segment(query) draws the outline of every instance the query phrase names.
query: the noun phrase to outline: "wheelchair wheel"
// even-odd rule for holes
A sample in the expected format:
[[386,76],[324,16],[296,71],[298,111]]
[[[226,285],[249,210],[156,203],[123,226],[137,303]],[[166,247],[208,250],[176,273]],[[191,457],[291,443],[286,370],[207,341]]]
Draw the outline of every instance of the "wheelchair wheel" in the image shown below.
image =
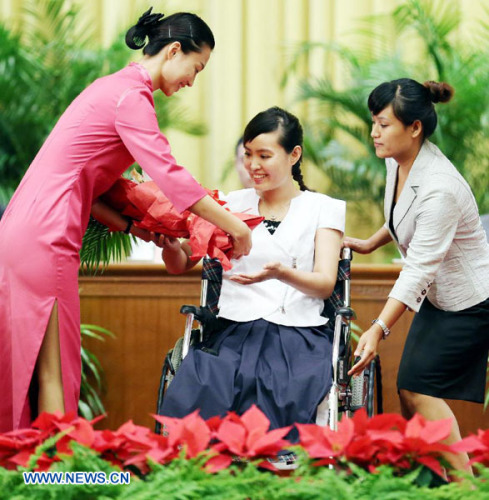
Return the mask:
[[352,378],[351,383],[351,411],[354,412],[361,408],[365,408],[368,416],[371,417],[375,414],[383,413],[382,394],[382,388],[380,372],[380,360],[377,355],[365,369],[362,375]]
[[367,387],[366,408],[369,418],[375,414],[383,414],[383,402],[382,387],[380,357],[378,355],[370,362],[368,369],[368,378]]
[[[169,385],[172,381],[176,373],[182,362],[183,337],[180,337],[176,342],[174,347],[169,351],[165,359],[162,370],[158,392],[157,407],[156,414],[160,414],[161,406],[162,408],[165,393]],[[161,434],[162,430],[160,422],[155,422],[155,433]]]
[[169,354],[170,356],[171,365],[173,368],[173,374],[171,370],[167,375],[166,388],[171,383],[176,373],[182,362],[183,338],[182,336],[176,341],[175,345]]

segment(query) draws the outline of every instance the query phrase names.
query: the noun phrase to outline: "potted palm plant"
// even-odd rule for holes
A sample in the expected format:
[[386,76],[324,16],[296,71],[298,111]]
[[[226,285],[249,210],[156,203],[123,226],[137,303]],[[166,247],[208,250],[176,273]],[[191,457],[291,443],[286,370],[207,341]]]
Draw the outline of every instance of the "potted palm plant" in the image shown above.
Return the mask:
[[[330,179],[330,193],[353,202],[369,201],[380,215],[382,205],[385,167],[376,156],[370,137],[371,118],[366,103],[369,92],[381,82],[402,77],[409,77],[422,81],[429,80],[446,81],[456,89],[455,97],[449,106],[437,108],[440,125],[432,138],[454,163],[473,188],[481,213],[489,212],[489,150],[487,141],[489,126],[489,63],[488,26],[482,22],[471,31],[472,40],[456,36],[462,18],[460,4],[454,1],[406,0],[387,16],[377,16],[366,20],[367,28],[360,26],[355,34],[363,36],[361,48],[353,49],[335,44],[317,43],[305,43],[298,48],[287,70],[284,81],[298,73],[299,61],[313,51],[323,51],[340,61],[344,77],[341,88],[334,84],[332,76],[327,74],[319,78],[309,76],[301,80],[298,99],[316,104],[318,119],[306,121],[306,132],[305,152],[310,161]],[[416,50],[416,58],[405,52]]]

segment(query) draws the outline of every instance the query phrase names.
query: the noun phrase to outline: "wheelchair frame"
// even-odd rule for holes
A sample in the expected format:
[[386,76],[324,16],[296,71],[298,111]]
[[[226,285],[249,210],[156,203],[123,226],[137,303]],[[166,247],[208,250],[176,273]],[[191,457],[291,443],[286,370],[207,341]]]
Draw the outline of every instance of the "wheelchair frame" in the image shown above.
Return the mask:
[[350,416],[361,408],[365,408],[370,418],[375,412],[375,399],[377,403],[377,413],[383,413],[382,385],[380,359],[378,354],[369,364],[361,374],[356,377],[351,377],[348,372],[355,362],[351,340],[351,320],[356,317],[351,305],[351,291],[350,282],[352,251],[348,248],[342,248],[338,271],[339,278],[335,287],[333,294],[338,293],[338,288],[342,288],[341,298],[338,306],[328,316],[334,316],[334,330],[332,360],[333,377],[332,386],[328,395],[328,415],[327,424],[332,430],[336,430],[341,412]]
[[[332,385],[330,391],[318,408],[323,407],[322,413],[328,412],[327,418],[317,419],[318,425],[327,425],[335,431],[341,414],[351,415],[357,410],[365,406],[368,416],[374,415],[375,394],[377,404],[376,413],[383,413],[380,362],[378,355],[358,377],[350,377],[347,372],[354,363],[351,341],[351,321],[355,314],[351,307],[351,295],[350,282],[352,253],[350,248],[342,248],[338,269],[338,278],[332,296],[326,300],[323,314],[332,320],[334,317],[334,333],[332,349]],[[166,389],[171,382],[180,365],[194,342],[203,342],[205,335],[205,325],[206,316],[218,313],[217,307],[222,279],[222,268],[214,261],[205,257],[203,264],[200,307],[186,305],[182,306],[180,312],[186,315],[184,336],[177,340],[174,348],[169,351],[164,361],[158,394],[157,413],[159,413]],[[155,431],[161,433],[161,426],[157,421]],[[192,328],[196,320],[199,324],[197,329]],[[212,293],[210,299],[209,289]]]

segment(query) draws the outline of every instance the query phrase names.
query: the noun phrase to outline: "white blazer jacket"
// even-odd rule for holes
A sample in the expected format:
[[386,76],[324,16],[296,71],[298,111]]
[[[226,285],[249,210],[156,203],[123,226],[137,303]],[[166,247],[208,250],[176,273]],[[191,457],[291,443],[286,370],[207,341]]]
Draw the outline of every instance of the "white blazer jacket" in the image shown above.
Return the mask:
[[393,212],[394,236],[388,227],[395,188],[398,164],[391,158],[386,160],[387,172],[384,207],[386,222],[385,226],[391,234],[405,260],[402,271],[389,296],[401,301],[414,311],[418,311],[423,301],[427,296],[433,305],[442,310],[459,311],[477,304],[489,297],[489,246],[480,219],[476,202],[468,184],[454,166],[435,145],[426,140],[422,146],[410,172]]

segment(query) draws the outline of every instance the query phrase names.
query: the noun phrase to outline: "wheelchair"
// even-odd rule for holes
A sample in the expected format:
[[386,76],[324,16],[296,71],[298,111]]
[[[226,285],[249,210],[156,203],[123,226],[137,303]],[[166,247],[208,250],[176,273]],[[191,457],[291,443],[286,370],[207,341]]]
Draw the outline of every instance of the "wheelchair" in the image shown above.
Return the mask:
[[[322,315],[334,321],[334,332],[332,350],[332,386],[328,394],[318,407],[316,424],[329,427],[336,431],[338,422],[342,415],[350,416],[361,408],[365,408],[368,416],[383,412],[382,389],[380,359],[377,355],[358,377],[350,377],[348,372],[355,362],[353,353],[351,323],[355,316],[350,304],[350,282],[352,253],[350,248],[343,248],[339,262],[337,280],[332,295],[326,301]],[[172,381],[178,369],[192,344],[204,342],[212,334],[218,311],[218,304],[222,280],[222,267],[217,259],[204,258],[202,268],[202,277],[200,306],[184,305],[180,311],[186,318],[184,335],[178,339],[174,347],[169,351],[164,360],[157,399],[157,414],[160,414],[166,389]],[[159,434],[162,432],[161,425],[158,421],[154,431]],[[196,321],[198,328],[193,328]]]

